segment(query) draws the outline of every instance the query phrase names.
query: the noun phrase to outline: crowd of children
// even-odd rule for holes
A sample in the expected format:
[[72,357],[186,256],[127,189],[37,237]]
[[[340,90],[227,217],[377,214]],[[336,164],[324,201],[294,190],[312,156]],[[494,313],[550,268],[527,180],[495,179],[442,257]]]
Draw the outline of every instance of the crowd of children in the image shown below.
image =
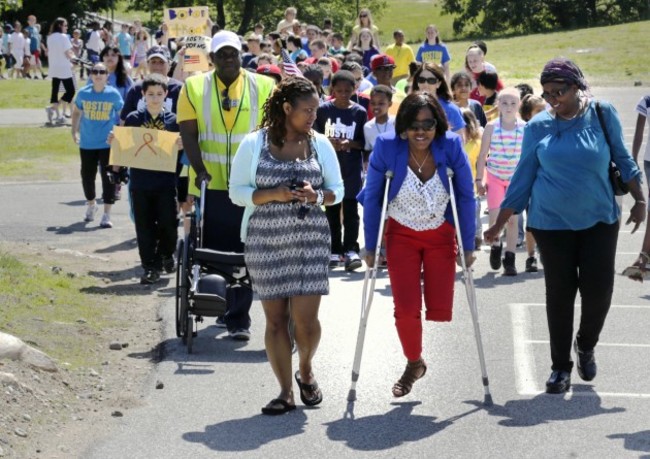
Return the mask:
[[[378,135],[394,135],[395,116],[401,102],[410,91],[423,91],[434,95],[445,110],[451,129],[462,137],[476,180],[476,197],[486,197],[489,220],[493,222],[520,156],[524,124],[547,106],[544,100],[532,94],[529,85],[505,88],[493,64],[486,61],[487,47],[483,41],[473,42],[467,49],[463,61],[456,66],[435,25],[427,25],[425,41],[415,51],[408,45],[403,30],[394,30],[392,42],[382,54],[379,31],[368,9],[361,9],[350,35],[336,30],[331,20],[325,19],[322,26],[300,23],[297,9],[289,7],[273,32],[265,33],[265,28],[260,22],[242,39],[242,69],[272,77],[277,81],[297,72],[313,82],[322,101],[314,128],[328,137],[336,150],[345,184],[345,198],[342,203],[326,209],[332,237],[331,267],[342,265],[350,272],[361,267],[358,239],[360,222],[356,197],[362,186],[367,161]],[[177,59],[168,73],[179,79],[147,78],[152,55],[170,64],[175,51],[182,55],[182,39],[170,41],[165,23],[154,34],[156,45],[138,20],[132,24],[121,24],[116,34],[110,22],[101,23],[94,21],[85,35],[77,28],[69,36],[74,57],[90,61],[94,67],[88,72],[92,83],[75,97],[73,117],[73,138],[81,134],[82,170],[87,170],[83,188],[89,204],[85,219],[92,222],[97,209],[92,185],[95,172],[86,163],[90,155],[85,155],[87,134],[92,131],[84,108],[84,97],[98,97],[98,84],[107,72],[104,92],[116,88],[122,102],[144,98],[147,104],[126,103],[130,111],[114,117],[114,124],[147,126],[159,116],[163,121],[154,125],[164,130],[178,130],[168,118],[174,115],[176,99],[184,77],[182,61]],[[10,70],[9,76],[29,78],[46,77],[39,59],[47,50],[34,15],[28,17],[28,26],[23,30],[19,22],[1,29],[3,65]],[[138,240],[147,282],[158,280],[155,271],[161,260],[152,261],[151,241],[142,233],[151,230],[151,222],[140,218],[151,213],[144,197],[151,191],[139,171],[132,171],[131,189]],[[516,275],[515,251],[524,238],[521,217],[513,216],[507,226],[504,253],[501,241],[490,248],[490,267],[495,270],[503,269],[504,275]],[[534,238],[526,232],[526,272],[537,272]],[[173,107],[167,104],[162,112],[152,105],[156,96],[146,96],[147,91],[163,92],[174,100]],[[103,177],[105,213],[101,225],[110,228],[110,206],[114,200]],[[479,198],[476,213],[478,228],[475,239],[476,249],[482,244],[480,229],[481,203]],[[101,155],[91,160],[110,172],[106,161]],[[168,185],[176,181],[167,176],[152,181]],[[170,251],[165,247],[162,262],[169,263]],[[80,79],[85,70],[76,60]],[[134,80],[139,78],[145,82],[134,87]],[[56,120],[63,120],[57,109]],[[165,214],[171,209],[168,201]],[[0,67],[0,77],[6,76]]]

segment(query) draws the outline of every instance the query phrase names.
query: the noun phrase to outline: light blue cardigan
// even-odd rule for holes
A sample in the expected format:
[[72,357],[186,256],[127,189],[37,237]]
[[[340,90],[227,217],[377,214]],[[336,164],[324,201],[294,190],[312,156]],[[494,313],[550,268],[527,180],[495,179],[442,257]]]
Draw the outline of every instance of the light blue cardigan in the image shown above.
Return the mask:
[[[240,235],[242,242],[246,240],[248,222],[256,206],[253,202],[253,194],[256,189],[256,176],[260,155],[264,140],[266,129],[261,129],[245,136],[239,146],[232,163],[229,186],[229,196],[234,204],[246,207],[242,220]],[[337,157],[335,152],[329,140],[322,134],[313,132],[312,143],[312,148],[316,153],[321,169],[324,181],[323,188],[332,191],[335,197],[334,204],[341,202],[344,195],[344,186]]]

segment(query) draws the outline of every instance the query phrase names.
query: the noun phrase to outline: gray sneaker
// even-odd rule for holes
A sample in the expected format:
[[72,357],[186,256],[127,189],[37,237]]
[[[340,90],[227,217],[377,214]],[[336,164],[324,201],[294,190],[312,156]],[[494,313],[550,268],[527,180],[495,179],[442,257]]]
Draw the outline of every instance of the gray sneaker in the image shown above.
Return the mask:
[[236,329],[232,331],[229,331],[229,335],[232,339],[240,341],[246,341],[250,340],[251,334],[249,330],[248,329],[240,328],[241,329]]
[[54,118],[55,112],[53,108],[48,106],[45,109],[48,121],[47,120],[47,124],[52,124]]
[[104,213],[101,220],[100,225],[101,228],[111,228],[114,226],[113,225],[110,219],[110,215],[106,213]]

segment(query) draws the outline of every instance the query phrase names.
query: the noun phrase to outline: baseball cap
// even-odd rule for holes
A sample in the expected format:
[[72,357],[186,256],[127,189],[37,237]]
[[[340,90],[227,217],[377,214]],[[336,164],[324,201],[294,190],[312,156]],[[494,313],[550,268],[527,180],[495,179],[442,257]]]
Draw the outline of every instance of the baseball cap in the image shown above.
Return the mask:
[[282,74],[281,70],[278,66],[271,64],[264,64],[257,67],[256,73],[269,76],[271,77],[275,77],[278,82],[282,78]]
[[154,57],[158,57],[166,62],[170,62],[170,54],[168,49],[164,46],[160,46],[156,45],[149,48],[146,55],[147,61]]
[[216,33],[212,38],[210,48],[211,52],[215,53],[222,48],[228,46],[232,47],[236,49],[241,52],[242,48],[240,39],[234,32],[222,30]]
[[390,66],[394,68],[396,63],[392,57],[385,54],[379,54],[374,56],[371,60],[371,70],[373,71],[380,67]]

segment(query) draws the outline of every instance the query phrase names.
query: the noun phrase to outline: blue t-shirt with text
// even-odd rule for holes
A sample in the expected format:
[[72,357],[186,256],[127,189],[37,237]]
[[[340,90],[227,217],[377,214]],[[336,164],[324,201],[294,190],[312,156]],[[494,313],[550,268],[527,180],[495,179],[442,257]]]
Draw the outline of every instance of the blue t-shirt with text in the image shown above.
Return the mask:
[[123,106],[123,102],[122,98],[117,90],[111,86],[107,86],[100,92],[95,92],[93,85],[81,88],[76,95],[74,102],[77,108],[83,111],[80,122],[80,147],[84,149],[105,149],[110,147],[107,141],[107,137],[115,125],[119,112]]

